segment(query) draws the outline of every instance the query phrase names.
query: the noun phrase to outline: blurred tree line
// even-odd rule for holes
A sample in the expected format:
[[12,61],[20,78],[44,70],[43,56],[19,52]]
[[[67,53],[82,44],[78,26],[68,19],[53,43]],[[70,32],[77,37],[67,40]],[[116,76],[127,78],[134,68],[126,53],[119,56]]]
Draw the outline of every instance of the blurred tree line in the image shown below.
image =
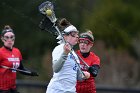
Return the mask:
[[[90,29],[93,33],[95,38],[95,45],[93,49],[97,55],[101,58],[101,70],[99,75],[97,78],[97,83],[102,84],[110,84],[115,85],[118,83],[123,86],[129,85],[131,86],[137,82],[138,87],[140,84],[138,79],[140,76],[139,72],[140,62],[139,64],[140,58],[140,30],[139,26],[140,20],[140,5],[139,7],[140,1],[138,0],[80,0],[49,0],[54,3],[55,7],[56,16],[59,18],[65,17],[66,18],[82,32],[86,29]],[[57,41],[53,35],[47,32],[40,30],[39,26],[38,26],[43,16],[38,12],[38,6],[46,0],[1,0],[0,7],[0,30],[5,26],[3,25],[9,24],[13,28],[16,35],[16,39],[15,46],[19,48],[21,51],[25,60],[25,65],[29,68],[34,69],[39,72],[40,76],[32,79],[50,81],[48,80],[52,77],[51,59],[51,53],[53,49],[57,44]],[[19,78],[24,78],[31,79],[30,77],[24,77],[19,75]],[[125,83],[129,81],[129,84]],[[2,42],[0,45],[2,46]]]

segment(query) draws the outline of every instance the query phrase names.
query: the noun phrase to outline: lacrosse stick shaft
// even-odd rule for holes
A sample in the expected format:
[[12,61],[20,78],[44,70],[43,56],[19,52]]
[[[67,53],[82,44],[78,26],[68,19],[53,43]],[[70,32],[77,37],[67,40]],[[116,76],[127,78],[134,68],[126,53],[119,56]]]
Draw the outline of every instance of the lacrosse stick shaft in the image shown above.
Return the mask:
[[31,72],[29,71],[22,70],[20,69],[12,68],[5,66],[1,66],[1,67],[6,69],[13,70],[20,72],[25,72],[23,73],[31,74]]
[[85,64],[88,69],[90,67],[81,57],[76,54],[81,61],[81,62]]

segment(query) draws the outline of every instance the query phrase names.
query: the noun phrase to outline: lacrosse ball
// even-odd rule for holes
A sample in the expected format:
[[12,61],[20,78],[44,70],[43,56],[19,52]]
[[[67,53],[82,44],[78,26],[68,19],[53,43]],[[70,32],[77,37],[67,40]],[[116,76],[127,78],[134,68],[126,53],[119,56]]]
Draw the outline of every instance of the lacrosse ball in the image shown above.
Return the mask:
[[46,14],[49,16],[53,15],[52,14],[52,10],[48,9],[47,11],[46,9]]

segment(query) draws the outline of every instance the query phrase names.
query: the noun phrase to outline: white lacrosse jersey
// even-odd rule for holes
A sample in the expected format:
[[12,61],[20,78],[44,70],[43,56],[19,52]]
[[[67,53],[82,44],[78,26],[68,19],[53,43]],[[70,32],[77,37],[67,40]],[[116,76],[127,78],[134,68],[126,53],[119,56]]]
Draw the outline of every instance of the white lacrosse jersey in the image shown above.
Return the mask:
[[[53,75],[52,79],[51,79],[49,84],[48,85],[46,93],[76,93],[76,89],[75,85],[76,87],[77,77],[77,66],[74,60],[72,55],[69,52],[68,56],[59,72],[55,73],[54,71]],[[52,58],[53,62],[54,60],[58,60],[61,56],[64,51],[63,46],[64,48],[64,44],[59,44],[61,45],[56,46],[52,53]],[[78,58],[77,56],[76,58]]]

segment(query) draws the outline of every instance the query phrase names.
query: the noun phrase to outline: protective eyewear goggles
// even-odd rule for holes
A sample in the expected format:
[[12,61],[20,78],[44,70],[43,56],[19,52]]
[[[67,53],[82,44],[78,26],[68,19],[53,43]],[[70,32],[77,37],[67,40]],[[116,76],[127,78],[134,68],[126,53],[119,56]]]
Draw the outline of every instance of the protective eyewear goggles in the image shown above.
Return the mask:
[[72,32],[68,34],[71,35],[73,37],[79,38],[78,33],[76,32]]
[[89,44],[93,44],[93,42],[86,38],[79,38],[79,44],[82,43],[89,45]]
[[13,35],[11,36],[3,36],[3,39],[6,41],[10,39],[10,40],[14,41],[15,40],[15,36]]

